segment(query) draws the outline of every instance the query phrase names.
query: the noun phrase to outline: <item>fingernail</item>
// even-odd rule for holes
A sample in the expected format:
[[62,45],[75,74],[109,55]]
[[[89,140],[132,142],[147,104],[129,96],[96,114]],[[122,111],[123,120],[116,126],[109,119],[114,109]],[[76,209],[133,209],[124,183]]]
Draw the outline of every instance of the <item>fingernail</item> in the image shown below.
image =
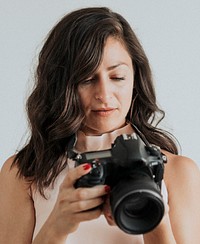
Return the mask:
[[104,188],[107,193],[111,192],[110,191],[110,186],[106,185]]
[[91,164],[88,163],[88,164],[83,165],[83,169],[86,170],[90,169],[91,168]]

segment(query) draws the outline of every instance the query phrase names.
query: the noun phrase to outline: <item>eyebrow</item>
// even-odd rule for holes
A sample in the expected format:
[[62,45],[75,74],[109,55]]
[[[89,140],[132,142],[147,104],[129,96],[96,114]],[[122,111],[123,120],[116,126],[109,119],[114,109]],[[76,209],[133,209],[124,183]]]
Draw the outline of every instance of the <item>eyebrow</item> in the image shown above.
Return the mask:
[[109,71],[114,69],[122,65],[124,65],[129,66],[125,63],[121,62],[122,63],[119,63],[115,65],[108,67],[107,70],[109,70]]

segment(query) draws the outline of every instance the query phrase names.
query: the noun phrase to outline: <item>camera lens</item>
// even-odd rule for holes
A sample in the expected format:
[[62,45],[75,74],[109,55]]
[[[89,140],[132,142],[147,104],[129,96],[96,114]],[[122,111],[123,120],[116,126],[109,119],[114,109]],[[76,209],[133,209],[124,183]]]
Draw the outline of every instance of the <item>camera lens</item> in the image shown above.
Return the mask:
[[162,218],[164,214],[164,205],[160,191],[156,183],[151,179],[147,177],[142,179],[133,179],[120,181],[116,186],[112,189],[110,199],[112,213],[116,223],[124,232],[131,234],[143,234],[150,231],[158,225]]
[[124,213],[128,216],[132,218],[138,217],[142,217],[146,215],[146,211],[144,210],[147,210],[150,203],[149,199],[147,198],[140,199],[142,198],[134,196],[134,199],[132,196],[130,200],[125,202],[124,205]]

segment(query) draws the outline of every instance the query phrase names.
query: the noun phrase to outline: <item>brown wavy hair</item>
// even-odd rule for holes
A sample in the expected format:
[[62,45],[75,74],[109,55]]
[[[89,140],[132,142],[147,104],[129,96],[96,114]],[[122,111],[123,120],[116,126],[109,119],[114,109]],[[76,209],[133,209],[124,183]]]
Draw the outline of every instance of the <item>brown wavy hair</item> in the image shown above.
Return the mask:
[[157,145],[166,150],[176,154],[178,153],[176,144],[169,133],[162,130],[157,127],[160,121],[164,118],[165,114],[157,105],[156,97],[153,84],[151,72],[148,60],[143,49],[136,36],[129,24],[120,14],[113,12],[109,9],[104,7],[91,7],[73,11],[62,18],[49,33],[40,53],[35,78],[35,87],[27,101],[27,112],[29,120],[31,135],[27,143],[16,155],[14,163],[18,166],[20,175],[25,177],[38,186],[39,191],[43,194],[43,189],[53,183],[57,176],[67,165],[66,149],[71,137],[78,131],[84,118],[84,114],[80,102],[77,91],[78,84],[92,75],[95,71],[101,62],[105,41],[111,36],[116,38],[122,42],[126,48],[132,60],[135,73],[132,103],[126,119],[130,122],[137,126],[149,142]]

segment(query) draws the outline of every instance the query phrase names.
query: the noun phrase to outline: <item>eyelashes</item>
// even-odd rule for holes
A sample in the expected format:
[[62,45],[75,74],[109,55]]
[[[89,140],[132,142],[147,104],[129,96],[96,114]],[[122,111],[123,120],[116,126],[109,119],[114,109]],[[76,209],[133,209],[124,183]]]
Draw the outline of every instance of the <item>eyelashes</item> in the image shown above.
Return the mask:
[[[86,80],[85,80],[80,83],[80,85],[89,85],[94,83],[98,81],[98,79],[96,78],[91,78]],[[124,81],[125,79],[124,75],[123,77],[121,76],[119,77],[111,77],[108,79],[115,81]]]
[[125,77],[113,77],[109,79],[113,80],[117,80],[118,81],[125,80]]

